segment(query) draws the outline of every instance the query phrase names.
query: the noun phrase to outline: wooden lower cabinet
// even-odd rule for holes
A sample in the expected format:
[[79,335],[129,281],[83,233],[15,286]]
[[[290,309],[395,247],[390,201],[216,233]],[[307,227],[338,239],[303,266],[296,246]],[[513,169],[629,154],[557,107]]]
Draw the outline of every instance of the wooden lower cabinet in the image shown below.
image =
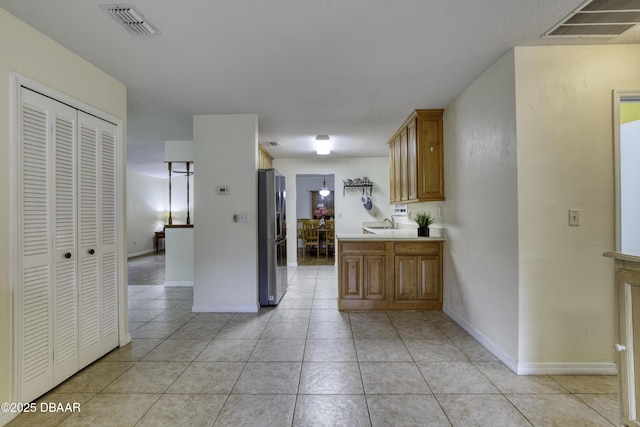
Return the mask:
[[439,271],[439,256],[395,256],[395,300],[400,301],[431,300],[439,300],[440,294],[438,287],[439,283],[438,277]]
[[442,309],[442,241],[416,241],[408,242],[386,241],[348,241],[338,243],[339,283],[339,309]]

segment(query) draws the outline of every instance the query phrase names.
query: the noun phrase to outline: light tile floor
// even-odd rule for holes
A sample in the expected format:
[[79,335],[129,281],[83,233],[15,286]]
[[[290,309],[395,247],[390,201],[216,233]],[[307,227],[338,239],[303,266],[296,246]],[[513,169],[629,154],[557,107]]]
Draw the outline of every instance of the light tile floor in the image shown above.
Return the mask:
[[[191,288],[165,288],[160,285],[129,285],[130,331],[134,341],[92,364],[40,399],[44,402],[80,402],[81,413],[40,413],[19,415],[10,425],[66,426],[83,425],[108,426],[378,426],[617,426],[617,380],[615,376],[517,376],[441,311],[337,312],[336,270],[334,266],[305,266],[290,270],[289,288],[279,307],[263,309],[258,313],[191,313],[192,292]],[[150,277],[134,272],[129,277],[133,284]],[[142,258],[142,263],[159,263],[157,256]]]

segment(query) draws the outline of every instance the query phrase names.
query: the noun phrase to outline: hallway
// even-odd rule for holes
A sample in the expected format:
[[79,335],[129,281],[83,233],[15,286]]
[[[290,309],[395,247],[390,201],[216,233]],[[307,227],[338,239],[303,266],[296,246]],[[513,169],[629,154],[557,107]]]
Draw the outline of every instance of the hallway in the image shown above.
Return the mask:
[[97,361],[39,400],[43,402],[80,402],[81,412],[23,414],[8,425],[183,426],[395,426],[407,425],[436,426],[551,426],[613,426],[617,419],[617,378],[613,376],[517,376],[441,311],[338,312],[336,308],[337,282],[335,266],[303,266],[290,269],[289,289],[277,308],[262,308],[259,313],[191,313],[192,288],[164,288],[160,273],[147,271],[162,264],[162,255],[152,255],[130,260],[129,315],[132,342]]

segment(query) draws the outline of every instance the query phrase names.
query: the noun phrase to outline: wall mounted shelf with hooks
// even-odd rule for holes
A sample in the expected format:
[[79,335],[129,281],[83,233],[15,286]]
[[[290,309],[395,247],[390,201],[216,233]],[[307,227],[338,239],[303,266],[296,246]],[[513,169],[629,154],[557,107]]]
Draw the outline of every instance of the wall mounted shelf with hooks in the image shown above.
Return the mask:
[[372,194],[373,183],[369,183],[367,184],[344,184],[343,189],[343,198],[345,195],[347,190],[351,191],[354,190],[361,190],[363,195],[367,195],[371,196]]

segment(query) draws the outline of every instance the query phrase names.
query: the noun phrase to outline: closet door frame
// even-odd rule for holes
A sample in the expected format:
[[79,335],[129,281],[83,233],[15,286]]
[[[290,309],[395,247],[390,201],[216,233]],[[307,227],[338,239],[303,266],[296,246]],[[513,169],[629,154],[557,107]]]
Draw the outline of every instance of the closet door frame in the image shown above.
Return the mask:
[[22,217],[20,209],[22,197],[20,193],[21,172],[20,159],[20,119],[22,108],[21,88],[26,88],[111,123],[116,126],[116,168],[115,172],[116,202],[116,220],[118,225],[116,249],[119,267],[117,272],[118,288],[118,346],[124,346],[132,340],[128,330],[127,301],[126,247],[124,246],[126,241],[125,182],[125,146],[123,121],[120,119],[12,70],[11,75],[10,142],[11,159],[10,166],[11,184],[10,188],[11,216],[11,233],[10,238],[11,250],[12,318],[13,322],[11,343],[13,357],[12,366],[12,381],[13,401],[19,402],[22,394],[20,375],[21,371],[22,325],[21,277],[22,271],[22,263],[20,235],[20,226]]

